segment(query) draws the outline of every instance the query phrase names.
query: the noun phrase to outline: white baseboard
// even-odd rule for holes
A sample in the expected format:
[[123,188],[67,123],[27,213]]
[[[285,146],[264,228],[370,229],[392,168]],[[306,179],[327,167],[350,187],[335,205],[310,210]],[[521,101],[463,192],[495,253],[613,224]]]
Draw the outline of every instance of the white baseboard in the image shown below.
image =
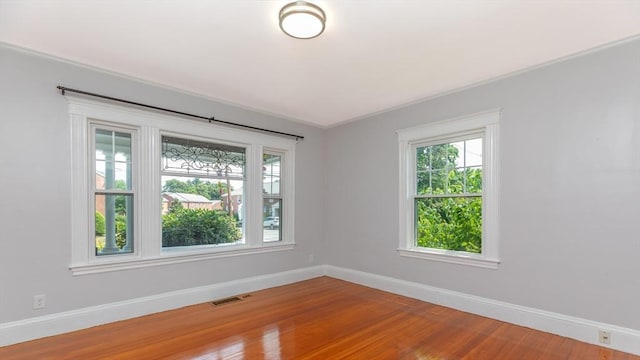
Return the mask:
[[292,283],[324,275],[324,266],[315,266],[306,268],[259,276],[177,291],[85,308],[0,324],[0,346],[3,346],[68,332],[173,309],[226,297]]
[[[526,327],[625,352],[640,355],[640,331],[613,325],[541,310],[498,301],[421,284],[354,270],[329,265],[325,265],[325,275],[332,277],[378,289],[475,314]],[[605,330],[611,332],[611,345],[599,344],[598,330]]]
[[[634,354],[640,355],[640,331],[608,324],[512,304],[370,273],[328,265],[316,266],[232,281],[96,306],[33,318],[8,323],[0,324],[0,346],[8,345],[44,337],[173,309],[226,297],[288,284],[325,275],[339,279],[475,314],[598,345]],[[608,330],[611,334],[611,345],[598,344],[598,330]]]

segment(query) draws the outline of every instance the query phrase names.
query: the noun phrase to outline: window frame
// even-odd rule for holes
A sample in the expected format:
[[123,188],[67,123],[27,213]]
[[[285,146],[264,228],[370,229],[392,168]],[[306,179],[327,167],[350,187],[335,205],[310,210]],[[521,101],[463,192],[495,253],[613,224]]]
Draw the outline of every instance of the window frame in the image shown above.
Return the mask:
[[[295,171],[295,150],[296,140],[198,121],[174,116],[66,94],[71,125],[71,188],[71,261],[69,267],[73,275],[81,275],[226,257],[293,249],[295,245],[294,233]],[[243,202],[245,214],[245,243],[175,251],[163,251],[161,221],[161,134],[168,134],[188,138],[199,138],[209,142],[240,144],[246,149],[246,186]],[[135,129],[137,149],[133,162],[138,165],[136,186],[138,194],[134,207],[135,246],[133,253],[95,257],[95,237],[90,232],[90,223],[95,221],[93,201],[87,201],[92,195],[92,164],[90,128],[91,123],[126,129]],[[283,154],[281,177],[286,180],[282,188],[286,220],[282,233],[282,242],[262,242],[262,155],[265,149]]]
[[[499,262],[498,245],[499,208],[498,165],[499,123],[501,109],[489,111],[422,125],[397,131],[399,147],[399,243],[398,253],[402,256],[493,269],[497,269]],[[416,246],[415,231],[415,209],[414,200],[416,196],[416,159],[415,150],[417,145],[434,144],[438,142],[447,142],[451,139],[460,138],[473,133],[480,134],[483,139],[482,224],[482,250],[480,254],[440,249],[420,247]]]

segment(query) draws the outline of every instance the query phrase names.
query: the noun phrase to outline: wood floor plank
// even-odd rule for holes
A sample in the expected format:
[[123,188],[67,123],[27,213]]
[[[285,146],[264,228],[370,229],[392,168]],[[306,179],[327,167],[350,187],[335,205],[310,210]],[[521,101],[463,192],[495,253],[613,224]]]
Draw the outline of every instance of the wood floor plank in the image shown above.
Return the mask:
[[37,340],[0,348],[0,360],[23,359],[187,359],[216,360],[243,359],[248,360],[325,359],[477,359],[481,360],[512,359],[640,360],[640,357],[505,323],[327,277],[323,277],[239,296],[242,300],[217,306],[205,303]]

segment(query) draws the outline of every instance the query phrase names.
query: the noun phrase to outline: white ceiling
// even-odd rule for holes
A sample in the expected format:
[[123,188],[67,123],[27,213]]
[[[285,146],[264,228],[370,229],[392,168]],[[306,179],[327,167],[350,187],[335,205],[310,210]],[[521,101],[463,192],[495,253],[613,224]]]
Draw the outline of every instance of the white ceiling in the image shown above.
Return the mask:
[[327,13],[326,31],[319,37],[311,40],[297,40],[284,35],[278,28],[278,11],[289,0],[38,0],[0,0],[0,42],[14,45],[261,111],[326,127],[422,99],[640,34],[640,0],[315,0]]

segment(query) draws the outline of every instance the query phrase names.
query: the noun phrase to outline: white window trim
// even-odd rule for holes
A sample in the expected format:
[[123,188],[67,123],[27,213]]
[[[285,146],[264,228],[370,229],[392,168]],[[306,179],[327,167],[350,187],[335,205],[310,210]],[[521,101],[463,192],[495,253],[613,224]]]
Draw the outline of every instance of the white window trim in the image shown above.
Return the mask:
[[[397,131],[399,143],[399,253],[402,256],[494,269],[500,264],[499,256],[498,232],[499,220],[498,152],[500,109],[470,115],[423,125]],[[483,194],[482,223],[482,254],[474,254],[455,251],[425,248],[416,246],[414,236],[414,208],[413,200],[415,171],[413,149],[413,144],[428,141],[434,138],[449,136],[455,136],[460,133],[479,130],[484,133],[483,150]]]
[[[181,118],[66,94],[71,122],[71,263],[69,267],[74,275],[79,275],[170,264],[293,249],[295,245],[294,233],[295,175],[295,140]],[[247,150],[247,186],[244,197],[253,201],[245,201],[245,244],[223,245],[166,251],[162,249],[160,184],[161,144],[160,138],[161,132],[201,137],[208,134],[207,141],[243,144]],[[89,150],[89,124],[91,120],[128,127],[136,127],[138,148],[136,164],[146,164],[138,169],[138,182],[144,181],[144,187],[140,187],[136,204],[137,224],[134,253],[95,257],[89,223],[94,219],[88,198],[92,196],[89,185],[91,168]],[[276,150],[284,155],[281,175],[286,181],[281,189],[283,193],[283,206],[286,210],[286,221],[282,230],[283,241],[264,243],[262,237],[262,149]]]

